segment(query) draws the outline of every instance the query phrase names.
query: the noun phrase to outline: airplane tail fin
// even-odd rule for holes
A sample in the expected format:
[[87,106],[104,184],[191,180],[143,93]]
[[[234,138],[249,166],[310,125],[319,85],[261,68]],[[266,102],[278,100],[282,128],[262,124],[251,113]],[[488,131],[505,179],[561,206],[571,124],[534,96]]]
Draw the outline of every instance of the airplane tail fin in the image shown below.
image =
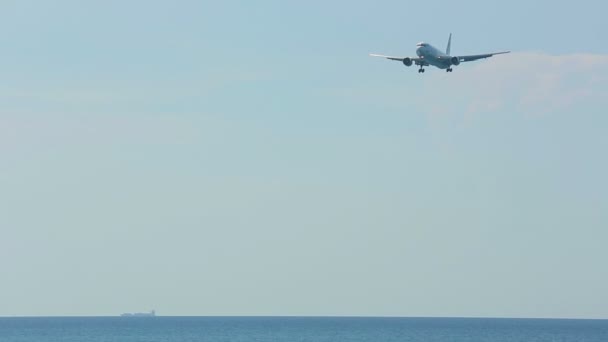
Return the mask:
[[446,55],[450,56],[451,48],[451,41],[452,35],[450,32],[449,39],[447,45],[446,51]]

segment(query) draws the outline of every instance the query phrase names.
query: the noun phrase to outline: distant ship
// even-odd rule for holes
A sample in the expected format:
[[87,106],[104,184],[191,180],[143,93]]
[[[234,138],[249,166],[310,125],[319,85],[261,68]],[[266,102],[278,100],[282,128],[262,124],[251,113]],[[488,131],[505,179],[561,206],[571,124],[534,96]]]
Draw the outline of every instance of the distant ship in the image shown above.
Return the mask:
[[119,316],[123,317],[156,317],[155,310],[151,310],[150,312],[144,313],[124,313]]

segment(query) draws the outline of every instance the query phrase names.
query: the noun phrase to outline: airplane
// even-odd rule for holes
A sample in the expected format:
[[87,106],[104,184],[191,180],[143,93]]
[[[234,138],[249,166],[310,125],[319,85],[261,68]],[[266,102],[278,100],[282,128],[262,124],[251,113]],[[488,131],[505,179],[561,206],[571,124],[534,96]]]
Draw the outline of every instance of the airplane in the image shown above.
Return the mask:
[[401,61],[404,65],[409,67],[413,64],[420,66],[418,73],[425,73],[424,66],[434,66],[440,69],[444,69],[448,72],[453,72],[452,66],[456,66],[463,62],[468,62],[491,57],[495,55],[508,53],[511,51],[504,51],[484,54],[472,55],[454,56],[450,55],[452,34],[450,34],[445,53],[425,42],[421,42],[417,44],[416,53],[417,57],[399,57],[374,54],[369,55],[373,57],[382,57],[391,60]]

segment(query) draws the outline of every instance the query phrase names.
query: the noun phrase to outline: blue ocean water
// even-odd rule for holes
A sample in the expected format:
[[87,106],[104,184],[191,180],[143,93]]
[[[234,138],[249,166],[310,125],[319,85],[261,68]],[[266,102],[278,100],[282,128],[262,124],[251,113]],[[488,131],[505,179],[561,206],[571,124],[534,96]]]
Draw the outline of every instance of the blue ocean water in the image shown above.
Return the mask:
[[67,318],[0,318],[0,342],[43,342],[47,341],[110,342],[116,341],[127,342],[219,341],[318,342],[324,341],[377,342],[385,341],[414,342],[470,342],[474,341],[495,342],[509,341],[552,342],[608,342],[608,320],[505,319],[437,318],[351,318],[317,317],[159,317],[141,318],[97,317],[81,318],[71,317]]

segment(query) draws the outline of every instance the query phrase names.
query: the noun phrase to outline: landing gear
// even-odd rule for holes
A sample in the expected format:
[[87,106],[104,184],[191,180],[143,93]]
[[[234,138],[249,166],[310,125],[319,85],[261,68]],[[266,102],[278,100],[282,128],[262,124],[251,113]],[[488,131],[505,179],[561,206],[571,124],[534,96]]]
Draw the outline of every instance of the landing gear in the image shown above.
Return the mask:
[[452,68],[448,68],[447,67],[446,72],[451,72],[454,70]]
[[424,73],[425,71],[426,70],[421,67],[418,71],[420,73]]

